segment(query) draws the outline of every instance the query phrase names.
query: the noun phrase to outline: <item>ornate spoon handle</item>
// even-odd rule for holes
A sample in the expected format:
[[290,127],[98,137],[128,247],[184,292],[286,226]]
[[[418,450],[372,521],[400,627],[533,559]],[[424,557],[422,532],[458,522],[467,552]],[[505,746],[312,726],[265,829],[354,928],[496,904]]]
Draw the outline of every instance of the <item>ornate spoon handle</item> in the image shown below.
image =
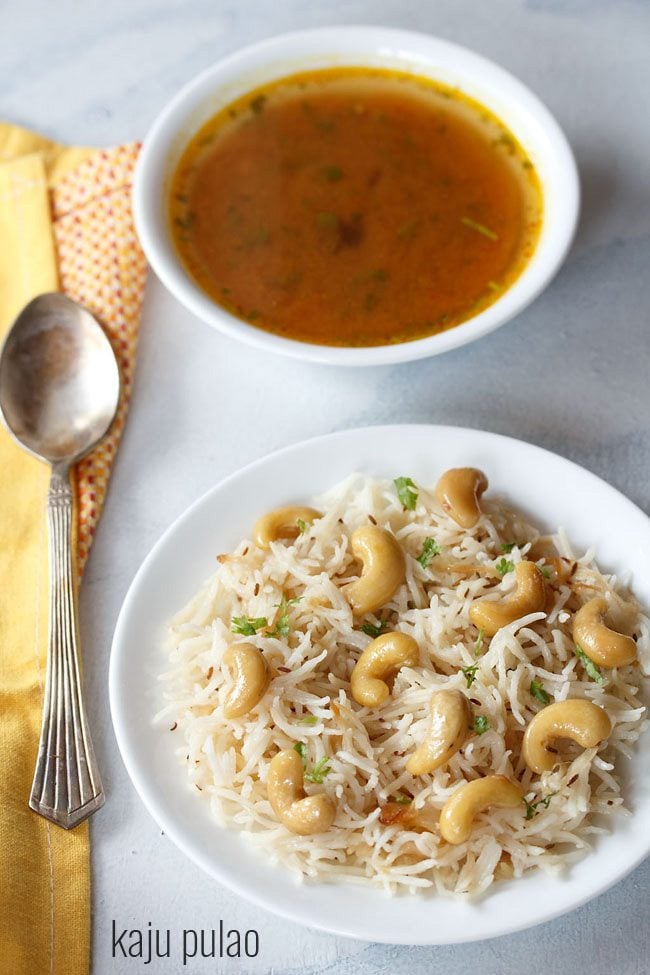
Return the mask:
[[48,656],[40,743],[29,805],[35,811],[56,824],[68,829],[75,827],[104,804],[104,795],[84,710],[79,666],[76,599],[71,556],[73,499],[68,468],[55,468],[52,473],[47,502],[49,538],[50,594]]

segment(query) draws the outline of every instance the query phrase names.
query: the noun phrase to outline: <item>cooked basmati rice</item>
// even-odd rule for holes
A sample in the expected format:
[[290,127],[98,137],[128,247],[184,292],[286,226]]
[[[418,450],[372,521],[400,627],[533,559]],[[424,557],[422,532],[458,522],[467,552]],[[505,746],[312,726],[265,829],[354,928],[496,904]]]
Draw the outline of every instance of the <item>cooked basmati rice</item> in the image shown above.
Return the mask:
[[[221,560],[218,571],[170,624],[169,653],[173,668],[163,676],[167,705],[160,714],[183,740],[177,749],[198,799],[209,800],[217,824],[241,831],[272,860],[304,878],[371,884],[393,892],[433,887],[437,892],[478,895],[498,878],[517,877],[535,866],[558,871],[589,849],[591,836],[603,831],[603,816],[624,810],[616,759],[628,755],[645,724],[640,684],[650,669],[650,622],[621,580],[599,573],[592,551],[577,559],[564,532],[544,537],[501,501],[482,499],[482,516],[475,528],[463,530],[445,513],[430,492],[420,487],[415,511],[404,510],[392,482],[353,475],[314,502],[324,514],[293,541],[277,541],[265,552],[246,540]],[[614,728],[601,748],[568,752],[557,769],[537,777],[524,765],[520,752],[524,728],[543,704],[530,693],[531,681],[538,681],[553,701],[584,697],[605,708]],[[303,837],[289,832],[278,820],[267,797],[266,780],[272,756],[303,742],[308,767],[327,759],[323,784],[306,784],[307,793],[326,792],[337,805],[336,822],[326,833]],[[360,567],[350,551],[350,533],[371,521],[393,532],[406,552],[406,581],[377,615],[354,621],[342,587],[357,578]],[[405,771],[405,761],[428,733],[430,695],[441,688],[462,690],[470,699],[474,714],[488,719],[488,731],[473,735],[445,766],[416,778]],[[420,648],[420,666],[399,671],[387,702],[373,710],[358,705],[350,694],[350,675],[357,658],[372,638],[359,628],[364,622],[413,635]],[[513,570],[500,574],[504,560],[514,563],[533,556],[549,575],[555,604],[549,613],[532,613],[483,640],[467,614],[477,596],[506,593],[516,584]],[[578,606],[600,592],[607,596],[612,624],[636,638],[639,663],[602,672],[602,684],[590,679],[574,651],[570,622]],[[441,808],[461,782],[497,772],[520,782],[527,800],[520,809],[490,809],[480,815],[467,842],[455,847],[443,841],[435,824]],[[225,719],[222,702],[231,679],[222,657],[228,645],[239,642],[253,643],[264,654],[273,677],[264,697],[247,716]],[[234,617],[266,618],[270,626],[246,637],[231,632]],[[283,598],[288,601],[289,636],[270,636]],[[426,569],[417,561],[426,538],[434,538],[441,550]],[[388,825],[380,823],[381,808],[396,801],[390,808],[398,818]],[[561,560],[537,555],[551,540]]]

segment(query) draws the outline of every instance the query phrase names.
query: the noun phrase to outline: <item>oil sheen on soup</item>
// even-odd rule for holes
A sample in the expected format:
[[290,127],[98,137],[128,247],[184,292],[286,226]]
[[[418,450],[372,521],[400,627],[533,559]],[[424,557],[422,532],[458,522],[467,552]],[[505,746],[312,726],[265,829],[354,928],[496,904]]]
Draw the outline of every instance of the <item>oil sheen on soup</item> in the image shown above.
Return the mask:
[[457,91],[422,78],[380,70],[341,68],[291,76],[248,94],[214,116],[189,143],[172,178],[169,215],[175,244],[186,269],[205,292],[235,316],[270,332],[296,340],[330,346],[375,346],[418,339],[457,326],[493,303],[518,277],[533,253],[542,223],[542,194],[534,168],[516,139],[492,113]]

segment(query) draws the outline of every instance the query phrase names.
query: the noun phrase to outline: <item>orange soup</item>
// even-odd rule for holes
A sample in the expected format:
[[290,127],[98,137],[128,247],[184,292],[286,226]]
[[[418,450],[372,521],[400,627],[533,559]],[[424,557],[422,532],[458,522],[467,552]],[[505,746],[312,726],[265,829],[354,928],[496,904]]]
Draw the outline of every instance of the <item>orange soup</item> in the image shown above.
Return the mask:
[[189,143],[173,176],[169,204],[172,234],[183,264],[202,289],[229,312],[262,329],[299,341],[338,346],[375,346],[418,339],[459,325],[495,301],[517,278],[534,252],[542,221],[542,197],[538,178],[522,147],[499,119],[463,94],[423,78],[378,69],[340,68],[290,76],[248,94],[214,116]]

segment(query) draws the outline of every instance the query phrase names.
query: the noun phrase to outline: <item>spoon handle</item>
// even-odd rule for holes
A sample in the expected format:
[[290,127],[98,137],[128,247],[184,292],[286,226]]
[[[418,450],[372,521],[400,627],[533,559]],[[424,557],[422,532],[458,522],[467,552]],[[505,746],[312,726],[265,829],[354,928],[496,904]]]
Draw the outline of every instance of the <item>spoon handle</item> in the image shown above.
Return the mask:
[[104,804],[104,795],[88,727],[82,696],[79,662],[76,598],[71,547],[72,540],[73,497],[68,468],[55,467],[52,473],[47,502],[49,541],[50,593],[48,651],[42,725],[38,756],[29,804],[32,809],[54,823],[67,829],[75,827]]

